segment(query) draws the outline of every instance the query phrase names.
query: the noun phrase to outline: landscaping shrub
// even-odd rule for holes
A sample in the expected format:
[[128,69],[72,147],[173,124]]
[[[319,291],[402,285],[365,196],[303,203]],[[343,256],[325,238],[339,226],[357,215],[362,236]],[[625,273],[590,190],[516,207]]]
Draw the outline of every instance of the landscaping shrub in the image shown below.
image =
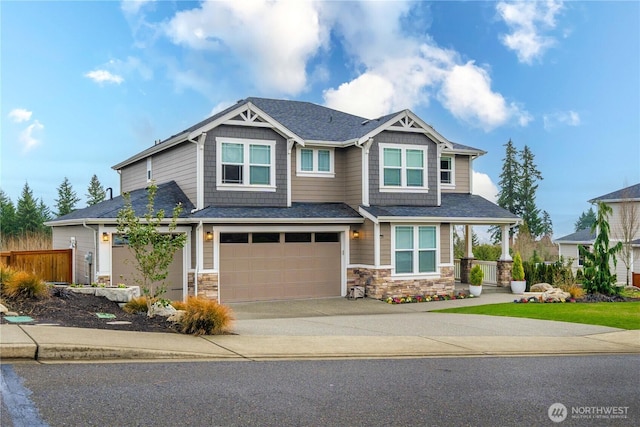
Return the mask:
[[572,298],[577,299],[579,299],[583,297],[585,293],[583,288],[580,286],[576,284],[572,284],[568,286],[566,285],[560,285],[559,287],[566,292],[570,293]]
[[202,335],[211,335],[220,334],[226,331],[230,326],[233,319],[231,309],[227,306],[222,305],[217,302],[218,301],[194,297],[189,297],[186,304],[185,313],[180,322],[182,332],[187,334]]
[[179,300],[175,301],[172,301],[170,304],[177,310],[186,310],[186,304],[184,301],[180,301]]
[[137,313],[146,313],[148,309],[147,304],[147,300],[146,296],[140,296],[142,297],[133,298],[123,306],[123,310],[128,313],[136,314]]
[[45,282],[32,273],[21,271],[14,273],[10,279],[5,282],[3,282],[2,291],[3,296],[12,299],[41,299],[49,297],[49,290]]
[[5,264],[0,264],[0,284],[3,284],[10,280],[17,271],[11,267],[4,265]]

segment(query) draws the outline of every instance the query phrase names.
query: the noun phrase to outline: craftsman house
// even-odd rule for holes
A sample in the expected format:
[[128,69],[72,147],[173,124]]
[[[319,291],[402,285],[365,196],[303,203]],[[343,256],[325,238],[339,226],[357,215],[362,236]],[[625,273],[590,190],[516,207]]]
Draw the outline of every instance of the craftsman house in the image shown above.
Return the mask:
[[[465,225],[469,236],[472,225],[494,225],[502,227],[504,237],[519,218],[472,192],[472,161],[486,152],[449,141],[408,109],[371,120],[306,102],[255,98],[248,98],[113,166],[120,175],[121,193],[130,193],[133,206],[142,214],[147,202],[145,188],[153,181],[159,188],[155,206],[169,213],[178,201],[184,206],[177,231],[188,234],[188,242],[171,266],[168,298],[177,299],[196,294],[225,302],[344,296],[353,285],[365,286],[367,295],[376,298],[405,294],[452,293],[454,288],[453,225]],[[52,220],[54,248],[76,247],[76,282],[93,281],[114,284],[129,281],[132,270],[125,237],[116,233],[116,216],[124,201],[120,196]],[[509,261],[508,242],[504,242],[502,260]],[[92,264],[85,261],[90,251]]]
[[[610,230],[610,245],[614,246],[618,242],[622,242],[627,248],[617,255],[617,264],[615,270],[618,283],[627,283],[627,264],[629,264],[629,283],[640,287],[640,183],[610,193],[591,199],[589,203],[603,202],[612,208],[612,213],[608,219]],[[580,256],[578,247],[583,246],[588,249],[592,248],[597,234],[589,229],[583,229],[571,234],[555,239],[554,243],[558,244],[560,257],[571,261],[574,272],[582,268],[584,259]]]

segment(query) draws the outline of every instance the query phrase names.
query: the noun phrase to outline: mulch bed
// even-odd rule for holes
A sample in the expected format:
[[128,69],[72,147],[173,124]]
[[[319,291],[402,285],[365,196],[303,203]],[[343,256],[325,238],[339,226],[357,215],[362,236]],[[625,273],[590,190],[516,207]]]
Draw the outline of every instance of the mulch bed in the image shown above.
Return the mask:
[[[175,324],[167,321],[166,317],[158,316],[151,318],[147,317],[146,313],[138,314],[130,314],[121,309],[118,303],[108,300],[107,298],[75,293],[67,290],[53,292],[50,298],[38,300],[15,300],[3,299],[3,303],[10,311],[15,312],[22,316],[30,316],[35,322],[17,323],[21,325],[38,324],[55,324],[59,326],[146,332],[177,332]],[[111,313],[117,317],[111,319],[101,319],[95,313]],[[0,317],[0,324],[9,324],[3,313]],[[114,321],[120,321],[131,322],[128,324],[107,324]]]

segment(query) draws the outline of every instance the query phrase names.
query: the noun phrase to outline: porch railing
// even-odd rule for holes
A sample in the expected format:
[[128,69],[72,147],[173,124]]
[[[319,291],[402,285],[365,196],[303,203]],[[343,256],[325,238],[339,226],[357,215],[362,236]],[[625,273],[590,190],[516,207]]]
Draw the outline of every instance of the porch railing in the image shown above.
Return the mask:
[[[483,282],[491,284],[497,284],[497,262],[493,261],[488,261],[474,260],[473,263],[474,265],[479,264],[484,274]],[[460,280],[460,260],[455,258],[454,263],[454,276],[456,280]]]

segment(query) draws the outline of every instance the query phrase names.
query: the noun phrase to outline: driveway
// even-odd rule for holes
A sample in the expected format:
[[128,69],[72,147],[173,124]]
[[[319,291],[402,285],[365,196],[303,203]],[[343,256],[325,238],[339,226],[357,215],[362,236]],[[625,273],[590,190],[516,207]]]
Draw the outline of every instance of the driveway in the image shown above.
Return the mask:
[[504,292],[484,293],[480,298],[394,305],[371,299],[349,300],[345,298],[332,298],[288,301],[238,303],[229,304],[236,317],[234,332],[240,335],[269,336],[281,335],[302,336],[475,336],[522,336],[569,337],[619,331],[615,328],[551,321],[479,315],[435,313],[431,311],[446,308],[464,306],[511,302],[515,298],[512,294]]

